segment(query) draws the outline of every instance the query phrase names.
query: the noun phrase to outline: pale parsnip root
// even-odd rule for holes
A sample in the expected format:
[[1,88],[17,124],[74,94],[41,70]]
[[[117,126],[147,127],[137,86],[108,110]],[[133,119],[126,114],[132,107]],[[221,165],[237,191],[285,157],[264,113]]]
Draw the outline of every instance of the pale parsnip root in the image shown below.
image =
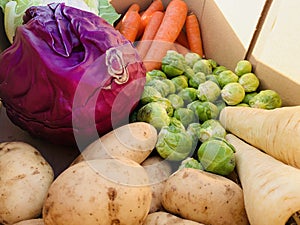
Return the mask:
[[190,220],[183,219],[179,217],[169,213],[161,211],[162,212],[156,212],[148,214],[145,221],[143,225],[205,225],[201,223],[200,223]]
[[245,107],[225,107],[220,114],[220,121],[226,130],[240,138],[284,163],[300,168],[300,106],[296,106],[292,107],[285,107],[269,110]]
[[251,225],[268,225],[273,224],[280,225],[284,225],[294,213],[300,210],[300,170],[294,167],[285,164],[268,155],[256,148],[248,144],[232,134],[227,134],[226,139],[236,148],[236,155],[237,171],[243,188],[245,205],[246,211]]
[[73,161],[72,165],[85,160],[99,159],[101,158],[124,157],[130,159],[138,163],[143,162],[150,154],[154,148],[157,140],[157,131],[153,126],[148,123],[142,122],[136,122],[134,123],[126,124],[104,135],[97,140],[92,143]]

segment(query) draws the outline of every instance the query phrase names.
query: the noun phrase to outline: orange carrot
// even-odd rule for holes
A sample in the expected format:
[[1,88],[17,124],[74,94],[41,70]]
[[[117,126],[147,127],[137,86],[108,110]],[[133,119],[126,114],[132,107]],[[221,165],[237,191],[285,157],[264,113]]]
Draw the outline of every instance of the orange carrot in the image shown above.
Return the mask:
[[153,14],[145,28],[142,36],[140,40],[137,45],[137,49],[142,59],[144,58],[151,44],[151,43],[155,36],[159,28],[164,16],[164,12],[160,11],[157,11],[153,13]]
[[116,24],[115,29],[120,30],[123,20],[127,20],[125,19],[128,17],[128,13],[129,15],[131,11],[135,11],[139,12],[140,10],[140,5],[136,3],[132,3],[134,4],[131,4],[125,13],[122,19],[122,20],[121,20]]
[[179,34],[179,35],[176,40],[177,43],[188,49],[189,49],[189,45],[185,31],[182,29],[180,33]]
[[192,14],[187,15],[186,20],[185,27],[188,41],[189,45],[191,51],[197,53],[202,57],[204,56],[203,52],[202,39],[200,29],[200,25],[198,20],[195,14],[192,13]]
[[163,5],[162,0],[153,0],[153,1],[146,9],[141,15],[141,24],[139,32],[139,36],[141,36],[144,31],[145,28],[154,12],[158,11],[162,11],[164,10],[164,6]]
[[166,9],[164,18],[155,36],[154,40],[149,49],[145,57],[144,62],[145,66],[147,70],[160,69],[161,65],[161,59],[165,56],[167,52],[174,44],[185,23],[186,18],[188,10],[187,4],[182,0],[171,0]]

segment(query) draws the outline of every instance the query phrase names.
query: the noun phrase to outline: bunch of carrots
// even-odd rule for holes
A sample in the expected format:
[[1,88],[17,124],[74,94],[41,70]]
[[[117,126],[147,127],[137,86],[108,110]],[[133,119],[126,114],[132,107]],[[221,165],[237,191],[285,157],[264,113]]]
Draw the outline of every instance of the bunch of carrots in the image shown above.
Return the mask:
[[172,49],[177,50],[180,52],[189,51],[197,53],[202,57],[204,57],[201,34],[199,22],[195,14],[189,11],[188,7],[184,0],[171,0],[165,9],[162,0],[153,0],[151,4],[146,9],[142,11],[138,3],[133,3],[127,10],[120,21],[114,26],[118,30],[129,40],[136,43],[136,47],[146,67],[147,71],[160,68],[162,59],[168,50]]

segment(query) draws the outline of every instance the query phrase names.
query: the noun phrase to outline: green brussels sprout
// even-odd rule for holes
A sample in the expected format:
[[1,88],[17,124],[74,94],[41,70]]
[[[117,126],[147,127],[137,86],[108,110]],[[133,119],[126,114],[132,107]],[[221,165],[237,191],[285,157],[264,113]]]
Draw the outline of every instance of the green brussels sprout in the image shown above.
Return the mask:
[[165,56],[163,57],[162,62],[162,67],[161,65],[162,71],[168,76],[166,77],[171,78],[183,74],[185,70],[186,60],[185,62],[185,57],[181,54],[174,50],[168,50]]
[[254,108],[271,109],[280,108],[282,105],[282,101],[280,96],[276,91],[272,90],[263,90],[259,92],[259,93],[249,100],[249,103],[250,107]]
[[180,121],[181,121],[181,123],[185,126],[183,127],[188,127],[189,124],[195,122],[195,116],[194,111],[190,110],[192,109],[184,108],[179,108],[175,110],[174,113],[173,117],[174,117]]
[[219,114],[219,110],[217,106],[214,103],[210,102],[207,101],[203,102],[199,100],[196,100],[191,103],[187,105],[187,108],[191,109],[195,114],[199,120],[199,121],[203,122],[209,119],[213,119],[217,118]]
[[206,81],[206,76],[205,74],[201,72],[197,72],[196,74],[195,72],[193,76],[189,78],[188,83],[189,86],[197,89],[200,84]]
[[245,96],[245,91],[241,84],[240,84],[236,82],[234,83],[230,83],[224,86],[222,90],[221,91],[221,96],[222,98],[227,104],[232,106],[241,103]]
[[157,79],[154,79],[150,81],[144,86],[150,86],[154,88],[160,93],[162,97],[166,97],[170,92],[170,88],[169,85],[161,80]]
[[185,68],[183,75],[187,77],[188,79],[192,78],[195,74],[195,73],[192,68],[186,65]]
[[217,107],[219,111],[220,113],[222,109],[226,107],[226,104],[223,99],[220,99],[214,102],[214,103]]
[[199,140],[202,142],[204,142],[213,137],[225,138],[226,132],[225,128],[223,127],[219,121],[214,119],[211,119],[206,121],[201,124],[201,128],[199,132]]
[[223,88],[226,84],[236,82],[238,82],[239,77],[233,72],[230,70],[226,70],[222,72],[217,76],[218,82],[221,88]]
[[235,71],[236,75],[240,76],[247,73],[251,73],[252,69],[252,64],[247,60],[240,60],[237,64],[234,71]]
[[158,134],[157,142],[155,147],[158,153],[162,158],[173,161],[179,161],[184,159],[188,157],[191,153],[193,149],[192,148],[192,138],[193,137],[189,136],[181,122],[175,118],[171,118],[170,120],[170,124],[167,126],[162,127]]
[[197,151],[198,159],[203,167],[205,171],[211,172],[217,174],[225,176],[225,175],[229,175],[234,169],[236,164],[235,155],[234,156],[235,151],[234,147],[230,144],[224,139],[220,138],[212,138],[202,143]]
[[152,77],[146,73],[146,80],[145,84],[146,84],[152,80],[153,80],[153,77]]
[[179,167],[179,169],[186,168],[191,168],[200,170],[204,170],[204,169],[200,162],[194,158],[190,157],[186,158],[185,160],[181,161],[181,163]]
[[174,109],[170,100],[166,98],[160,97],[162,98],[158,98],[154,99],[154,102],[156,102],[160,104],[164,107],[168,115],[168,116],[172,117],[173,115]]
[[184,100],[181,98],[183,97],[181,97],[176,94],[171,94],[167,96],[167,99],[169,99],[174,109],[176,109],[184,107],[185,103],[184,105]]
[[158,98],[161,98],[162,96],[160,92],[152,86],[144,86],[144,88],[140,101],[142,102],[140,103],[144,105],[146,104],[153,101]]
[[183,89],[188,87],[188,78],[186,76],[182,75],[175,77],[171,79],[171,80],[174,84],[176,88],[176,92],[178,92],[182,90]]
[[246,103],[240,103],[235,106],[242,107],[250,107],[250,105]]
[[238,81],[243,87],[246,93],[247,92],[252,92],[256,91],[259,86],[260,83],[258,78],[257,77],[254,73],[247,73],[242,75],[241,75]]
[[167,77],[165,73],[163,71],[154,69],[155,70],[148,71],[146,74],[146,76],[148,76],[154,79],[158,79],[162,80],[163,79],[167,79]]
[[170,124],[170,117],[169,117],[165,108],[161,103],[155,102],[151,102],[143,106],[138,110],[136,118],[138,122],[146,122],[152,125],[158,130],[160,130],[162,127],[167,126]]
[[169,86],[169,94],[174,94],[176,92],[176,88],[174,83],[169,79],[162,79],[164,80],[160,80],[165,83]]
[[186,129],[188,134],[192,137],[193,143],[193,149],[195,149],[199,141],[199,135],[201,127],[201,124],[197,122],[192,122],[194,123],[190,123]]
[[186,87],[188,88],[185,88],[178,92],[178,95],[184,100],[185,104],[188,104],[197,99],[197,91],[196,89],[191,87]]
[[227,67],[223,66],[216,66],[218,67],[214,68],[212,73],[215,75],[218,75],[222,72],[228,70]]
[[193,68],[194,64],[198,61],[202,59],[200,55],[196,53],[192,52],[189,52],[185,54],[185,60],[188,66],[192,68]]
[[199,72],[203,72],[206,76],[207,75],[212,73],[212,67],[209,61],[210,60],[204,59],[200,59],[202,60],[199,60],[193,65],[193,69],[195,73]]
[[209,62],[213,70],[218,67],[218,65],[216,61],[212,59],[208,59]]
[[217,100],[219,98],[221,91],[220,87],[214,82],[209,80],[199,85],[199,86],[197,90],[197,95],[199,100],[204,101],[208,101],[213,102]]
[[208,74],[210,75],[206,75],[206,81],[212,81],[218,85],[219,86],[220,86],[218,80],[218,76],[214,74]]
[[254,97],[254,96],[258,94],[257,92],[253,92],[249,93],[245,93],[245,96],[243,100],[242,99],[242,103],[245,103],[249,105],[249,103],[250,99]]

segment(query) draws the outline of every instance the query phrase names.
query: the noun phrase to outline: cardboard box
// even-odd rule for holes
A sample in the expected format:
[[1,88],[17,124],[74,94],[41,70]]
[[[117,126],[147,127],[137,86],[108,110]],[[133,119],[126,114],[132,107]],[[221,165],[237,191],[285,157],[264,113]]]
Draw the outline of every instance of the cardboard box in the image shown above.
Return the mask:
[[[265,89],[269,88],[278,91],[282,97],[284,105],[298,105],[300,102],[300,82],[298,60],[300,56],[299,30],[300,22],[297,10],[300,8],[300,2],[293,0],[281,0],[276,1],[262,0],[257,1],[247,0],[235,1],[237,0],[186,0],[189,7],[198,17],[201,24],[201,27],[204,49],[207,58],[215,59],[218,63],[233,69],[238,61],[245,58],[250,60],[254,66],[254,71],[261,80],[261,87]],[[55,146],[33,138],[24,131],[12,124],[7,117],[3,107],[0,112],[0,142],[18,140],[25,141],[38,148],[54,168],[56,175],[66,168],[79,153],[78,151],[60,146]],[[140,3],[142,10],[152,1],[148,0],[132,1],[111,0],[118,12],[124,12],[131,3],[136,2]],[[8,45],[3,26],[3,14],[0,14],[0,51],[3,51]],[[164,4],[167,4],[168,0],[164,0]]]

